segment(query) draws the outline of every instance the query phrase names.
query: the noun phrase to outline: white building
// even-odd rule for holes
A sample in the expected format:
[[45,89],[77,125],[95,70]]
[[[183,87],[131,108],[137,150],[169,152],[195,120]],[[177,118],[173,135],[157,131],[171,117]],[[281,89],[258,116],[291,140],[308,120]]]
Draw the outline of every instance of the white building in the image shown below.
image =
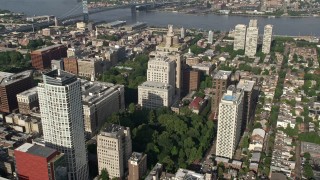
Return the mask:
[[253,58],[255,56],[257,48],[258,38],[258,33],[257,20],[250,20],[249,27],[247,29],[246,38],[245,51],[245,55],[251,58]]
[[236,90],[235,86],[232,85],[228,87],[227,92],[223,94],[219,107],[218,124],[217,141],[216,156],[224,157],[232,159],[234,153],[240,139],[240,135],[242,119],[243,97],[243,90]]
[[163,83],[158,82],[146,81],[138,87],[138,104],[142,107],[150,109],[156,108],[163,107],[163,106],[170,107],[173,102],[174,92],[174,88],[170,85]]
[[246,25],[242,24],[239,24],[235,26],[234,37],[234,50],[241,50],[239,49],[243,50],[245,49],[246,35]]
[[262,48],[262,52],[266,54],[270,53],[271,44],[272,40],[272,34],[273,26],[269,24],[265,26],[264,29],[263,43]]
[[39,83],[38,90],[39,96],[39,100],[45,145],[65,154],[67,158],[68,172],[68,180],[88,180],[88,166],[86,149],[85,144],[84,122],[83,115],[83,109],[81,99],[81,83],[75,76],[64,71],[58,70],[53,70],[43,75],[43,83]]
[[208,34],[208,43],[211,44],[213,43],[213,32],[210,30]]
[[97,135],[97,147],[98,165],[99,175],[103,169],[106,169],[109,174],[109,179],[115,178],[125,179],[125,170],[128,166],[128,161],[132,152],[132,144],[131,140],[130,129],[119,125],[113,124],[109,124]]

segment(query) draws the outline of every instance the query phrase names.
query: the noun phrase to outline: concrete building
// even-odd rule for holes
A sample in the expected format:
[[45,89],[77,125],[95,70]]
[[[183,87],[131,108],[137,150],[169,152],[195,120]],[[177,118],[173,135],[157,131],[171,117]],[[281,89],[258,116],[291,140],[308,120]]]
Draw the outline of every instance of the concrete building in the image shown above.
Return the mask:
[[53,29],[49,28],[44,28],[46,29],[42,29],[42,35],[45,36],[49,36],[53,35],[54,32]]
[[158,82],[164,83],[170,85],[174,88],[175,88],[176,78],[175,65],[175,61],[172,60],[167,57],[163,56],[157,56],[154,58],[149,60],[148,62],[147,77],[147,81]]
[[174,89],[172,86],[165,83],[158,82],[146,81],[138,87],[138,103],[141,107],[149,109],[152,109],[161,107],[165,106],[166,107],[170,107],[173,102],[174,93]]
[[258,32],[257,20],[255,18],[254,20],[250,20],[249,25],[248,29],[247,27],[246,37],[245,54],[247,56],[251,58],[253,58],[255,55],[257,50],[258,38],[259,35]]
[[214,116],[212,117],[215,119],[216,119],[219,111],[219,104],[224,93],[231,82],[231,76],[232,72],[230,71],[224,71],[220,70],[214,75],[213,80],[213,96],[211,110]]
[[37,87],[35,87],[30,89],[29,89],[18,94],[16,95],[17,99],[19,111],[22,114],[29,114],[31,113],[33,108],[37,108],[39,107],[39,103],[38,96]]
[[85,59],[79,59],[77,63],[78,63],[78,76],[87,78],[91,78],[94,74],[94,77],[96,77],[102,74],[107,68],[106,62],[104,60],[95,58],[87,58]]
[[219,107],[218,124],[217,135],[216,156],[232,159],[235,151],[240,139],[241,129],[242,116],[243,102],[243,90],[237,90],[235,86],[232,85],[228,87],[227,92],[223,94]]
[[143,153],[133,152],[131,156],[128,161],[128,167],[129,171],[128,180],[140,180],[144,176],[147,171],[147,155]]
[[168,25],[168,30],[166,35],[164,39],[165,41],[157,46],[156,45],[156,49],[157,51],[168,52],[178,52],[182,50],[187,46],[184,45],[179,43],[179,37],[175,35],[173,27],[173,25]]
[[68,48],[67,51],[67,57],[70,58],[71,57],[75,57],[79,56],[81,52],[79,48],[75,47],[71,48]]
[[84,80],[81,80],[82,100],[84,112],[84,120],[85,130],[87,137],[91,137],[97,134],[99,129],[101,128],[107,117],[111,116],[114,113],[125,109],[124,92],[124,85],[115,85],[110,83],[98,82],[97,81],[93,82],[88,81]]
[[67,57],[69,58],[64,58],[63,61],[64,65],[64,69],[65,71],[73,74],[78,75],[78,63],[77,58],[73,57]]
[[84,119],[83,112],[83,108],[81,96],[81,85],[80,80],[77,79],[75,75],[66,72],[61,70],[54,70],[47,73],[43,74],[43,83],[39,83],[38,86],[39,101],[41,113],[41,118],[43,126],[43,131],[45,143],[47,147],[54,148],[61,152],[65,153],[68,167],[68,180],[88,180],[88,167],[87,154],[85,144]]
[[174,178],[171,179],[176,180],[185,180],[189,179],[200,180],[205,180],[205,176],[202,174],[200,174],[190,170],[184,169],[179,168],[174,177]]
[[16,169],[18,179],[23,180],[28,180],[26,179],[35,180],[45,180],[43,179],[52,180],[67,180],[67,170],[65,162],[65,157],[63,153],[60,153],[54,149],[47,147],[42,146],[28,143],[26,143],[14,150]]
[[25,115],[13,113],[11,114],[10,114],[5,117],[5,121],[8,126],[12,128],[16,131],[21,132],[28,134],[41,134],[43,133],[41,119],[38,117]]
[[128,167],[127,163],[132,153],[132,145],[130,132],[130,128],[120,126],[115,124],[108,124],[105,128],[101,130],[97,137],[97,145],[98,165],[99,175],[103,169],[107,170],[109,174],[109,178],[117,178],[124,179],[125,173]]
[[183,40],[184,39],[186,35],[186,31],[184,27],[183,26],[180,30],[180,36]]
[[16,96],[18,94],[35,86],[35,84],[33,80],[33,72],[32,70],[28,70],[20,73],[15,74],[8,76],[3,77],[5,78],[0,78],[0,112],[4,112],[6,113],[13,112],[11,111],[18,108],[18,104]]
[[208,43],[211,44],[213,43],[213,32],[210,30],[208,34]]
[[258,93],[256,89],[255,88],[255,81],[252,81],[241,79],[237,85],[237,89],[242,90],[243,90],[244,94],[243,107],[243,118],[242,116],[243,123],[242,125],[244,130],[245,126],[250,123],[254,115],[254,112],[255,108],[258,98]]
[[51,69],[53,70],[57,69],[64,70],[64,63],[62,59],[58,59],[58,60],[53,59],[51,62]]
[[157,163],[153,168],[145,179],[146,180],[160,180],[160,177],[163,170],[163,165],[159,163]]
[[48,69],[51,68],[51,60],[56,59],[60,59],[64,57],[67,57],[67,47],[61,44],[58,44],[50,46],[40,49],[36,50],[31,52],[31,57],[32,65],[35,69],[40,70]]
[[239,24],[235,26],[234,39],[234,50],[243,50],[245,49],[246,37],[246,25],[242,24]]
[[263,53],[268,54],[270,53],[271,44],[272,40],[272,34],[273,26],[269,24],[265,26],[264,29],[263,41],[262,50]]

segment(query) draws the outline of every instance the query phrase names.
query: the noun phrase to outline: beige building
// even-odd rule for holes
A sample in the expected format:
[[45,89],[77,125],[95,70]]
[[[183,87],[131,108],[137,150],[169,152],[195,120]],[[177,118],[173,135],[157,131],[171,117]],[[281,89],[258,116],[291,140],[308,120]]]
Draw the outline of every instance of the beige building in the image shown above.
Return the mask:
[[239,24],[235,26],[234,37],[234,50],[243,50],[245,49],[246,37],[246,25],[242,24]]
[[258,32],[257,21],[255,18],[254,20],[250,20],[249,25],[249,27],[247,29],[246,38],[245,51],[245,55],[251,58],[253,58],[255,55],[257,50],[258,38]]
[[128,180],[139,180],[144,176],[147,171],[147,155],[143,153],[133,152],[129,160],[128,161],[128,165],[129,173]]
[[5,118],[6,123],[12,128],[19,132],[23,132],[29,134],[33,133],[37,133],[42,134],[42,128],[41,119],[37,117],[23,115],[21,114],[17,114],[14,113],[7,115]]
[[89,59],[79,59],[78,62],[78,75],[81,77],[91,78],[93,74],[96,78],[99,74],[100,76],[106,69],[106,62],[101,59],[91,58],[87,58]]
[[117,178],[124,179],[125,173],[128,166],[128,161],[132,152],[132,148],[130,130],[129,128],[120,126],[115,124],[109,124],[101,130],[97,137],[97,147],[98,165],[99,175],[104,168],[109,174],[109,178]]
[[111,116],[114,113],[124,109],[125,108],[124,93],[124,85],[115,85],[111,83],[97,82],[98,81],[92,82],[84,80],[81,80],[82,98],[83,107],[84,111],[84,120],[85,130],[87,137],[91,137],[95,135],[102,126],[105,121],[107,117]]
[[31,113],[33,108],[38,108],[39,106],[39,102],[38,98],[37,87],[35,87],[18,94],[17,95],[17,99],[18,103],[19,111],[21,114],[29,114]]
[[270,52],[271,45],[272,39],[272,34],[273,26],[269,24],[265,26],[264,29],[263,43],[262,48],[262,52],[266,54],[269,54]]

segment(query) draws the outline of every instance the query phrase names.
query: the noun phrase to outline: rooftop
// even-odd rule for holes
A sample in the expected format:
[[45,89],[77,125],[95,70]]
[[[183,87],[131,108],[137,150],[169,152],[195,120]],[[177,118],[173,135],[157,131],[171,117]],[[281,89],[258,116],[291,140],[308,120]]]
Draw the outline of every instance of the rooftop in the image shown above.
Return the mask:
[[138,87],[142,87],[149,88],[158,89],[158,90],[161,89],[166,90],[172,88],[172,86],[168,84],[159,82],[147,81],[145,82]]
[[26,71],[25,71],[9,76],[10,75],[6,73],[2,73],[5,75],[5,78],[1,79],[1,73],[0,76],[0,85],[8,85],[14,83],[18,81],[29,77],[32,76],[33,72],[32,70],[28,70]]
[[19,96],[29,96],[37,94],[37,87],[32,87],[34,88],[29,89],[18,94],[16,95]]
[[205,179],[203,174],[196,173],[193,171],[188,170],[184,169],[181,169],[181,168],[176,172],[175,177],[176,179],[181,180],[203,180]]
[[103,128],[100,132],[100,135],[108,137],[116,138],[121,135],[124,129],[126,129],[125,127],[115,124],[107,124],[107,126]]
[[240,102],[240,101],[242,98],[242,90],[236,90],[235,86],[233,85],[232,85],[228,87],[227,92],[223,94],[221,101],[223,103],[236,103]]
[[220,70],[214,75],[214,79],[228,79],[231,75],[232,72],[230,71],[226,71]]
[[142,153],[137,152],[133,152],[130,158],[131,161],[139,162],[142,158],[144,154]]
[[253,81],[241,79],[237,85],[237,89],[243,89],[245,91],[250,92],[252,91],[255,84],[255,81]]
[[2,80],[3,79],[10,76],[15,75],[12,73],[4,72],[0,72],[0,83]]
[[[162,169],[163,165],[159,163],[157,163],[150,172],[149,175],[144,179],[147,180],[151,180],[155,179],[152,177],[156,176],[160,176],[160,174],[162,171]],[[157,177],[156,179],[158,179]]]
[[50,46],[42,48],[43,49],[39,49],[32,52],[35,52],[42,53],[42,52],[50,50],[54,48],[60,47],[65,45],[60,44],[56,44],[51,46]]
[[57,152],[57,151],[51,148],[46,147],[34,144],[26,143],[14,150],[18,151],[23,152],[30,154],[47,158],[53,154]]
[[52,71],[51,71],[44,74],[43,73],[43,77],[44,83],[54,85],[58,85],[62,86],[68,84],[69,84],[77,80],[76,76],[72,74],[65,71],[59,70],[61,69],[57,69]]

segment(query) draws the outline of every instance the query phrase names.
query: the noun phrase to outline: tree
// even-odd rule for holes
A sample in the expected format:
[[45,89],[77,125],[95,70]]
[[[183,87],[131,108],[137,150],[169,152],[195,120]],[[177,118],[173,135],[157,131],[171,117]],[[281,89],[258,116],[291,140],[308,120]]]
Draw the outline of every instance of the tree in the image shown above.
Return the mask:
[[109,175],[107,170],[106,169],[102,169],[101,171],[100,180],[109,180]]
[[304,158],[307,158],[305,159],[309,161],[311,158],[311,157],[310,153],[306,152],[305,154],[304,152]]
[[129,107],[129,112],[132,113],[136,112],[135,111],[135,104],[134,103],[130,103],[128,109]]

